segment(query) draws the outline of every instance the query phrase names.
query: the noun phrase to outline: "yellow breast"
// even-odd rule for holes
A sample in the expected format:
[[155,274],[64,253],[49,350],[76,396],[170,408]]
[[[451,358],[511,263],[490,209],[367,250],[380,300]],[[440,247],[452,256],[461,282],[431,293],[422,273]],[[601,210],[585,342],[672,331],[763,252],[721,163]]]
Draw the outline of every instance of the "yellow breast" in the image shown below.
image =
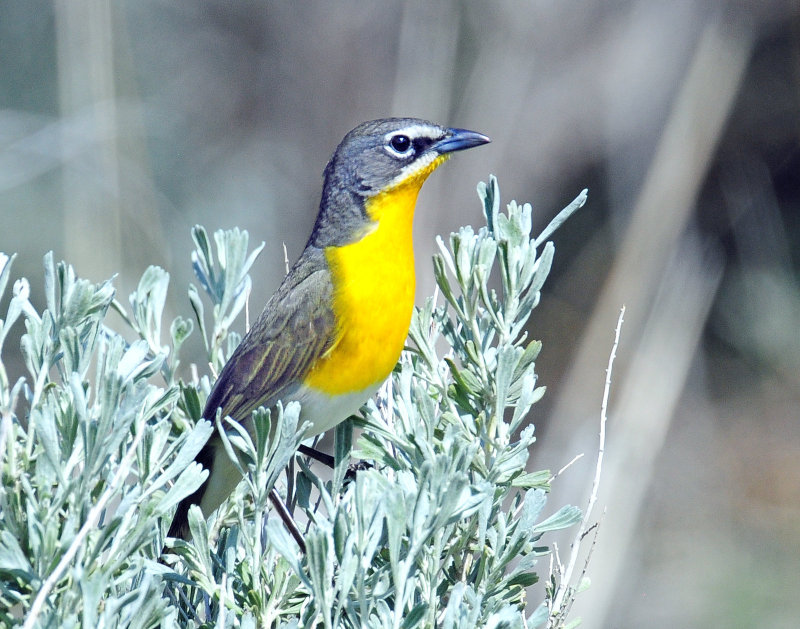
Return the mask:
[[331,395],[336,395],[365,390],[378,384],[388,376],[399,358],[407,335],[414,303],[415,279],[412,227],[415,204],[424,177],[416,178],[368,200],[366,210],[373,222],[361,239],[350,245],[326,248],[326,257],[331,269],[334,289],[334,308],[337,324],[337,342],[310,372],[305,381],[307,385]]

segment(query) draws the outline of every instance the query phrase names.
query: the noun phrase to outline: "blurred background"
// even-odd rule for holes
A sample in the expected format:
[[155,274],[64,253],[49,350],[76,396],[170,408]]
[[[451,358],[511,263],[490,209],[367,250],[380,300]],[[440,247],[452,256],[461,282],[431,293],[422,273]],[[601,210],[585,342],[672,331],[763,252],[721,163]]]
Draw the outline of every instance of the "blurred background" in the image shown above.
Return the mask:
[[[494,172],[505,200],[532,201],[538,229],[587,186],[589,203],[555,234],[556,261],[539,307],[531,318],[531,334],[545,343],[537,368],[549,392],[532,413],[540,438],[530,466],[558,470],[580,452],[586,454],[558,478],[549,505],[585,504],[594,470],[605,371],[620,306],[628,306],[613,377],[604,465],[597,511],[603,522],[587,574],[593,582],[574,607],[586,627],[797,627],[800,608],[800,277],[800,2],[779,0],[695,2],[617,1],[375,2],[135,1],[83,0],[0,2],[0,251],[19,253],[12,275],[30,277],[35,297],[42,303],[42,255],[50,249],[94,282],[119,274],[115,282],[124,297],[150,263],[164,266],[172,276],[169,316],[188,313],[190,226],[248,229],[253,243],[269,243],[256,264],[251,311],[259,309],[284,274],[284,242],[291,260],[302,250],[316,214],[323,167],[340,138],[361,120],[393,115],[416,116],[489,134],[493,144],[458,156],[425,184],[417,210],[418,303],[431,293],[434,236],[482,221],[474,185]],[[193,338],[194,360],[201,360],[199,338]],[[568,554],[569,534],[560,544],[563,561]]]

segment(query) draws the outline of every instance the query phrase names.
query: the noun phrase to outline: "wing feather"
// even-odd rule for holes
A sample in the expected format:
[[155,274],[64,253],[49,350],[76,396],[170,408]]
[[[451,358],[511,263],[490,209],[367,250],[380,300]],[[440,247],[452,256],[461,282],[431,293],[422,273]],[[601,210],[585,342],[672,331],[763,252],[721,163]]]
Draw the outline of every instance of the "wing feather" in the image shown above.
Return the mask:
[[263,311],[226,363],[206,403],[204,417],[213,420],[219,407],[224,416],[231,416],[239,421],[247,422],[252,411],[261,406],[269,407],[292,392],[303,379],[318,358],[325,354],[335,342],[336,328],[331,302],[333,291],[329,273],[320,250],[307,250],[266,305]]

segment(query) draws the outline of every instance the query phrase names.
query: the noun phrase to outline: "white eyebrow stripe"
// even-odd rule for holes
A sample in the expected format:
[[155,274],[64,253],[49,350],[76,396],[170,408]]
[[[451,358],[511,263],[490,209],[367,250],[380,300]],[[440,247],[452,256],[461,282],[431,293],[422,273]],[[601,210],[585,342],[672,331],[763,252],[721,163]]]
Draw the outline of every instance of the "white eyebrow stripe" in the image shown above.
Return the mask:
[[401,129],[396,130],[386,134],[385,139],[387,141],[394,136],[402,134],[407,136],[412,140],[422,137],[436,139],[443,137],[443,129],[429,125],[421,125],[417,124]]

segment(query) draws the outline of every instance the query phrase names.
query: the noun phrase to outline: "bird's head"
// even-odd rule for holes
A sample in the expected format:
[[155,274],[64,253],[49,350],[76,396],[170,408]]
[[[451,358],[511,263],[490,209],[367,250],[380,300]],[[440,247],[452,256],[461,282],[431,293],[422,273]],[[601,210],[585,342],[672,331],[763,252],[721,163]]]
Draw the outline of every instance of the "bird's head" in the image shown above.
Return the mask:
[[313,236],[323,245],[345,242],[358,226],[369,219],[367,208],[370,199],[410,185],[415,194],[430,174],[454,152],[485,144],[490,141],[486,135],[463,129],[444,127],[424,120],[412,118],[386,118],[362,123],[347,134],[337,148],[326,167],[320,214]]

